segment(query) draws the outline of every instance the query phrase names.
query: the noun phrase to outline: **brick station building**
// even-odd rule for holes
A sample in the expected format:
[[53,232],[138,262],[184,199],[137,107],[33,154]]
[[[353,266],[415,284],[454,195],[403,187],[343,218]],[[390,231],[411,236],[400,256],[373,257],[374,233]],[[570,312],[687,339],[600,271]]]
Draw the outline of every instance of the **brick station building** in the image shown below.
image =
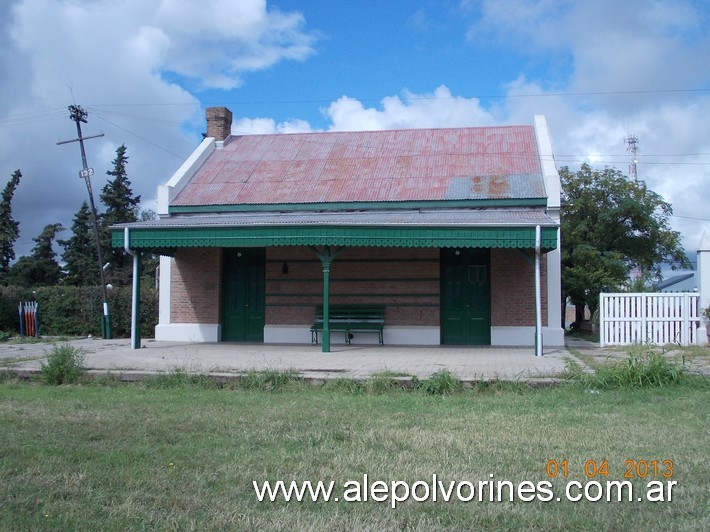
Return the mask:
[[[166,184],[159,188],[159,220],[113,227],[113,245],[141,253],[160,253],[160,304],[155,339],[203,342],[312,343],[311,327],[317,306],[370,305],[384,308],[384,344],[431,345],[509,345],[526,346],[562,346],[559,234],[560,184],[544,116],[535,116],[534,125],[351,132],[327,132],[231,136],[232,113],[224,107],[207,109],[207,137]],[[351,343],[377,343],[376,332],[354,332]],[[332,343],[344,343],[343,335],[331,332]],[[323,338],[324,352],[331,344]]]

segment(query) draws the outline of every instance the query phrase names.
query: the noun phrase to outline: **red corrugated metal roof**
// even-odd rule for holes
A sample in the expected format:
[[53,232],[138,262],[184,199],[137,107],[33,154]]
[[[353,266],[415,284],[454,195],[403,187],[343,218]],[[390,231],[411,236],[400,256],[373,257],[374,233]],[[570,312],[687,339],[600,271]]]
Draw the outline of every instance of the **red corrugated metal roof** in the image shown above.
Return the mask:
[[544,198],[545,194],[534,129],[530,126],[501,126],[501,127],[283,134],[230,137],[222,149],[215,150],[171,204],[185,206],[248,204],[289,204],[298,203],[411,201],[434,200]]

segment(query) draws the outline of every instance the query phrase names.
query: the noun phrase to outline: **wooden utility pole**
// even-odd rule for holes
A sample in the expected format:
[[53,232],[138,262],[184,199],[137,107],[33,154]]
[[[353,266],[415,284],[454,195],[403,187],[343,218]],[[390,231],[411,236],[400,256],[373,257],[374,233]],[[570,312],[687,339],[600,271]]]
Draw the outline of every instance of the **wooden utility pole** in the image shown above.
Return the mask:
[[103,298],[103,309],[101,326],[103,339],[113,339],[111,320],[108,301],[108,293],[105,279],[97,214],[95,206],[90,178],[94,173],[93,168],[88,167],[84,145],[84,140],[105,136],[102,134],[85,137],[82,136],[81,123],[87,123],[87,119],[88,113],[77,105],[69,105],[68,109],[70,113],[70,119],[76,123],[77,131],[77,138],[69,140],[57,142],[57,145],[65,144],[75,142],[79,142],[82,160],[82,169],[79,173],[80,177],[85,180],[88,192],[90,202],[99,268],[100,280]]

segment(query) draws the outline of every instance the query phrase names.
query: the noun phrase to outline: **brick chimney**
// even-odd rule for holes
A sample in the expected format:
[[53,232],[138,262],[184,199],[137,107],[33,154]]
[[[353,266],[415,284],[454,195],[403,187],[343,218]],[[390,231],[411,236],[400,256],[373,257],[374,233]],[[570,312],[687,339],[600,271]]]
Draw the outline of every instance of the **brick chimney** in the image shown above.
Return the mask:
[[233,118],[232,112],[227,107],[212,107],[206,109],[207,133],[207,137],[214,137],[216,141],[224,141],[231,133],[232,118]]

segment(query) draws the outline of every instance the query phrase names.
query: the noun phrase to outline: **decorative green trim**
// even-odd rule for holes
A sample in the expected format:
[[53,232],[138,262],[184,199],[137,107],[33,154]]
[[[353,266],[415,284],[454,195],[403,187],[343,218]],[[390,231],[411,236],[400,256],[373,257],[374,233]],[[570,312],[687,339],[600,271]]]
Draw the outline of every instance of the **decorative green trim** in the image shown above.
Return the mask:
[[[443,227],[389,226],[385,227],[367,226],[261,226],[204,227],[197,226],[177,228],[135,227],[130,230],[131,249],[170,249],[183,247],[214,247],[221,248],[244,247],[301,246],[418,247],[423,248],[459,247],[464,248],[535,248],[535,227]],[[545,252],[557,247],[557,227],[542,227],[542,247]],[[124,229],[112,229],[112,246],[121,248],[124,244]]]
[[307,211],[326,211],[399,209],[460,208],[495,207],[547,206],[547,198],[518,198],[516,199],[500,199],[409,201],[390,202],[386,201],[374,202],[337,202],[315,203],[263,204],[199,205],[172,205],[168,207],[169,214],[210,213],[241,212],[271,212],[275,211],[284,212]]

